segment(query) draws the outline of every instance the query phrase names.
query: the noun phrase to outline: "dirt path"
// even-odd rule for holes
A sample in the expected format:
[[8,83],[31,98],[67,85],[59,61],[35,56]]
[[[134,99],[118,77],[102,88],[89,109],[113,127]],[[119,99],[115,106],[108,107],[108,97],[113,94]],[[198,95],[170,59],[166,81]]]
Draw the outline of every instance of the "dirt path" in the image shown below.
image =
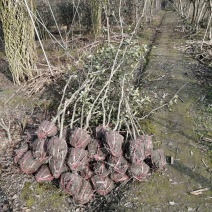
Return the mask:
[[[204,89],[198,83],[194,76],[194,71],[201,68],[197,61],[182,53],[177,51],[174,46],[180,45],[182,41],[173,30],[176,25],[176,21],[177,17],[170,10],[166,14],[157,37],[155,45],[150,54],[148,64],[143,75],[141,83],[142,91],[142,95],[152,96],[156,103],[152,109],[156,108],[165,103],[169,103],[169,106],[164,107],[156,112],[148,119],[149,126],[146,130],[154,135],[154,146],[163,147],[167,156],[172,156],[174,160],[174,164],[168,165],[165,174],[155,173],[147,182],[131,185],[129,191],[124,194],[124,198],[120,203],[120,211],[212,211],[212,190],[207,191],[200,195],[191,195],[190,192],[201,188],[212,188],[211,170],[211,160],[206,150],[209,146],[209,143],[200,141],[198,134],[201,130],[203,125],[205,125],[206,135],[209,135],[212,131],[211,113],[204,113],[205,102],[201,101],[206,94]],[[176,92],[178,97],[174,98]],[[173,102],[169,102],[173,98]]]

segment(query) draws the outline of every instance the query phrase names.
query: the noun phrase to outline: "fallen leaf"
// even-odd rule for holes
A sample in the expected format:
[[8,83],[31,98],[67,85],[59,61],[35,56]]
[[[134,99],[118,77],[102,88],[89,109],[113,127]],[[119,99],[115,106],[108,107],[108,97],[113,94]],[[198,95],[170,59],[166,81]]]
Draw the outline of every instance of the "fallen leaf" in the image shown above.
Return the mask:
[[173,202],[169,202],[170,205],[173,206],[177,204],[177,202],[176,204],[173,200]]
[[175,181],[170,184],[175,185],[179,183]]
[[188,207],[188,212],[194,211],[194,209],[190,207]]

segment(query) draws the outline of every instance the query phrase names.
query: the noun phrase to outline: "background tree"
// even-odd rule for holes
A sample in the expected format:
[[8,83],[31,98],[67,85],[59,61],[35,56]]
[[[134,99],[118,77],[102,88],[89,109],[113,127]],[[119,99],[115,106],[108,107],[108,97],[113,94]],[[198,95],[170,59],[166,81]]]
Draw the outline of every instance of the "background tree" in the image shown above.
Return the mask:
[[20,0],[16,1],[10,0],[0,0],[0,15],[4,34],[5,50],[6,55],[9,63],[9,67],[13,77],[14,83],[20,84],[20,83],[29,79],[33,76],[36,70],[36,66],[35,63],[36,59],[36,55],[34,37],[34,28],[28,12],[26,6],[24,3],[25,1],[33,12],[34,8],[33,0],[20,1]]
[[212,1],[210,0],[178,0],[173,2],[173,6],[174,6],[176,10],[187,23],[190,24],[193,33],[197,33],[200,29],[204,29],[205,31],[203,38],[203,42],[206,39],[211,40],[212,16],[212,9],[211,11],[212,5]]
[[95,37],[98,37],[99,36],[101,32],[102,22],[101,17],[102,13],[102,9],[101,0],[90,0],[91,11],[91,15],[92,25],[91,30]]

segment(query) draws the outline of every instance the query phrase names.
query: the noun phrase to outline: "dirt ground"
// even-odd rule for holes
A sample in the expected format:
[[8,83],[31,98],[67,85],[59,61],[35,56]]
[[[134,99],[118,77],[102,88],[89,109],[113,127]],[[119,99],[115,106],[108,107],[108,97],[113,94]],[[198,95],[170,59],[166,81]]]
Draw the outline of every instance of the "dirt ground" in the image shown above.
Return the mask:
[[[211,177],[212,171],[212,118],[211,105],[212,103],[211,84],[210,80],[202,82],[197,73],[201,72],[212,72],[187,55],[176,50],[175,46],[180,45],[184,42],[182,34],[174,31],[177,17],[172,11],[166,11],[161,27],[157,29],[156,39],[150,54],[147,59],[148,63],[141,74],[141,78],[139,84],[141,95],[151,96],[152,102],[151,107],[146,109],[144,116],[156,108],[160,108],[140,122],[144,125],[144,131],[153,135],[154,145],[155,148],[163,148],[167,157],[168,162],[166,171],[162,173],[154,173],[146,182],[136,183],[131,183],[124,187],[119,187],[107,197],[99,199],[99,204],[89,206],[90,209],[83,207],[76,207],[72,206],[71,199],[64,195],[53,184],[40,185],[36,183],[32,177],[20,173],[19,168],[14,166],[12,158],[13,154],[13,150],[2,145],[0,156],[0,211],[15,211],[19,212],[30,211],[42,212],[79,211],[158,211],[195,211],[206,212],[212,211],[212,181]],[[4,103],[14,91],[19,89],[9,81],[2,72],[0,74],[0,103],[1,111],[5,108]],[[33,107],[35,99],[29,102],[24,100],[23,96],[15,96],[11,104],[17,104],[20,106],[27,105],[29,110]],[[202,194],[194,195],[189,193],[201,189],[205,189]],[[1,139],[6,139],[3,135],[3,131],[1,131]],[[7,114],[11,110],[7,105]]]

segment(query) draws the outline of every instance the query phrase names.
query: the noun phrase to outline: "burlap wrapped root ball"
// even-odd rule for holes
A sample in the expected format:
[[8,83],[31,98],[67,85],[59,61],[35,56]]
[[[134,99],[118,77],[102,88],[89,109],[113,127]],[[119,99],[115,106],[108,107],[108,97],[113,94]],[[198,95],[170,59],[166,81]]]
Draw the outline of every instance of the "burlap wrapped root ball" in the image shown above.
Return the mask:
[[79,175],[77,173],[73,173],[67,172],[68,173],[63,173],[61,176],[60,182],[60,186],[64,191],[70,195],[72,195],[75,201],[79,204],[85,204],[89,202],[92,199],[94,191],[91,186],[89,182],[90,181],[85,180]]
[[73,194],[78,193],[82,184],[83,178],[77,173],[66,172],[61,175],[60,181],[60,185],[61,189],[62,189],[67,193],[71,195],[75,195]]
[[38,160],[42,163],[44,163],[50,158],[47,155],[47,149],[46,140],[44,139],[36,139],[31,146],[32,146],[32,153],[34,158]]
[[130,176],[136,180],[139,181],[145,181],[149,173],[150,169],[150,168],[145,162],[141,162],[136,164],[131,164],[128,171],[129,176]]
[[72,171],[79,171],[83,170],[86,165],[87,165],[89,161],[88,156],[88,151],[82,148],[70,148],[69,150],[69,154],[67,158],[67,163],[69,167]]
[[111,155],[110,156],[108,162],[110,170],[113,172],[117,172],[123,174],[125,174],[128,169],[129,165],[129,164],[126,159],[125,159],[123,155],[118,156],[120,157],[115,157]]
[[126,158],[133,164],[138,164],[143,161],[144,161],[144,159],[151,155],[153,151],[152,136],[144,135],[142,135],[136,139],[132,139],[129,141],[128,141],[126,150],[125,155]]
[[54,178],[54,177],[51,173],[48,165],[44,164],[40,167],[40,168],[38,172],[36,173],[35,178],[37,182],[49,182],[53,180]]
[[86,130],[79,128],[75,128],[71,133],[69,138],[71,146],[75,147],[76,148],[84,148],[90,143],[91,139],[91,137]]
[[56,179],[60,177],[61,173],[63,172],[65,160],[67,156],[68,149],[66,141],[63,139],[59,139],[59,138],[55,136],[56,137],[52,137],[48,142],[47,147],[50,158],[49,161],[49,167],[52,174]]
[[105,140],[104,144],[106,149],[108,150],[109,154],[114,155],[112,156],[117,157],[121,155],[122,153],[122,146],[124,142],[124,137],[116,131],[105,131],[104,136],[104,142]]
[[107,153],[106,155],[105,150],[102,146],[101,148],[101,141],[97,140],[98,139],[93,139],[89,145],[88,146],[88,156],[89,158],[94,160],[97,161],[104,161],[106,157]]
[[94,162],[93,168],[94,172],[96,175],[100,175],[104,177],[108,176],[111,172],[109,169],[107,169],[104,161],[99,161],[95,163]]
[[57,133],[57,128],[54,123],[44,120],[46,121],[44,121],[39,125],[37,134],[38,138],[43,139],[43,138],[55,136]]
[[67,140],[61,139],[57,137],[57,128],[54,123],[47,121],[43,121],[38,128],[36,137],[31,136],[27,141],[22,143],[17,151],[14,160],[16,164],[19,164],[22,171],[27,174],[35,174],[35,178],[37,182],[48,182],[58,178],[60,187],[66,193],[72,196],[74,201],[78,204],[85,204],[92,200],[94,193],[104,196],[113,190],[117,183],[122,183],[132,178],[137,181],[145,181],[152,171],[164,169],[166,162],[163,150],[153,150],[152,137],[147,135],[143,135],[129,141],[123,146],[124,138],[119,132],[105,129],[99,126],[94,128],[92,136],[89,132],[81,128],[75,128],[67,133]]
[[80,188],[80,191],[79,192],[74,194],[73,197],[74,200],[79,204],[85,204],[91,201],[91,200],[93,196],[94,190],[93,190],[91,185],[89,181],[84,180],[83,179],[82,184]]
[[94,174],[89,165],[88,163],[87,165],[85,165],[83,169],[79,171],[81,177],[86,180],[90,179]]
[[151,157],[153,168],[153,169],[158,170],[163,170],[165,168],[166,164],[166,159],[164,153],[165,152],[161,149],[156,149],[158,150],[154,150]]
[[136,140],[138,140],[136,141],[144,145],[144,150],[145,158],[152,155],[153,149],[152,136],[148,135],[143,135],[139,136]]
[[129,180],[129,176],[126,174],[115,172],[114,172],[110,175],[110,179],[117,183],[125,182],[125,181]]
[[106,176],[107,177],[96,175],[92,177],[91,180],[95,190],[98,194],[105,196],[106,195],[111,191],[114,189],[114,183],[110,178]]
[[27,143],[23,143],[19,148],[19,149],[16,150],[14,160],[15,164],[18,164],[19,161],[26,152],[28,151],[29,147]]
[[27,174],[31,174],[36,172],[42,164],[39,160],[34,159],[31,151],[27,151],[20,160],[20,167],[22,171],[23,172]]

